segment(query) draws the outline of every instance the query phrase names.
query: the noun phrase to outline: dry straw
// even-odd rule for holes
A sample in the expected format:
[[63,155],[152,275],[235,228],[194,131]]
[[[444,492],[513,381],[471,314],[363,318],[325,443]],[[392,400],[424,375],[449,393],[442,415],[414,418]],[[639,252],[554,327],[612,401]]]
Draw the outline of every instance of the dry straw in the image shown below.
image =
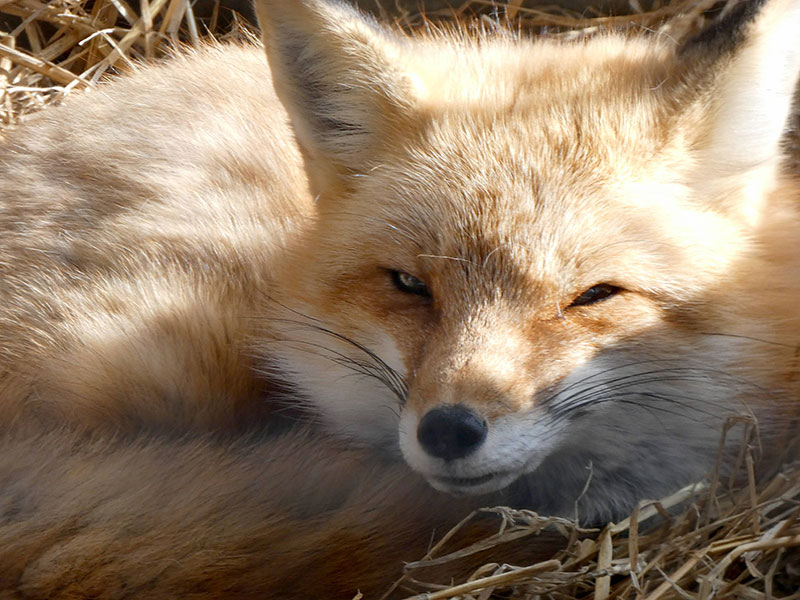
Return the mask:
[[[498,535],[476,545],[439,556],[440,547],[478,513],[469,516],[421,560],[406,566],[406,573],[392,591],[407,590],[408,600],[487,600],[492,597],[513,600],[562,600],[619,598],[649,600],[717,599],[772,600],[800,599],[800,463],[786,463],[780,471],[763,480],[756,480],[758,445],[753,437],[751,424],[733,421],[727,426],[730,431],[745,427],[747,441],[725,479],[719,461],[706,481],[695,484],[659,501],[645,501],[626,519],[597,530],[582,529],[569,520],[543,517],[531,512],[503,508],[485,509],[502,517]],[[554,530],[563,537],[563,545],[547,560],[530,565],[487,564],[459,582],[420,582],[414,576],[422,568],[458,560],[466,555],[509,543],[536,545],[538,536]]]
[[[740,486],[712,475],[706,483],[693,486],[659,502],[645,503],[623,522],[597,530],[582,530],[569,520],[542,517],[532,512],[498,508],[489,510],[501,518],[498,534],[475,546],[442,553],[457,531],[452,532],[419,561],[410,564],[392,592],[417,599],[440,600],[455,598],[485,600],[490,598],[525,599],[629,598],[647,600],[733,598],[748,600],[800,599],[800,465],[792,463],[764,481],[757,481],[753,446],[745,444],[739,460]],[[248,37],[240,20],[215,3],[193,5],[187,0],[140,0],[136,7],[123,0],[0,0],[0,133],[25,115],[72,93],[95,86],[105,77],[122,72],[134,62],[153,60],[181,43],[196,44],[205,38]],[[533,8],[525,0],[510,0],[506,3],[472,0],[457,4],[453,9],[430,12],[424,17],[415,12],[399,11],[402,24],[412,29],[432,20],[477,16],[482,27],[512,26],[550,35],[585,35],[602,28],[635,29],[681,38],[727,7],[716,0],[681,0],[644,10],[633,0],[626,16],[606,16],[588,7],[579,15],[559,7]],[[462,581],[421,582],[418,574],[432,565],[439,565],[501,545],[535,545],[539,535],[554,530],[563,541],[550,559],[529,565],[486,564]],[[795,151],[800,147],[796,133],[789,141]],[[385,0],[386,5],[401,6],[393,0]]]

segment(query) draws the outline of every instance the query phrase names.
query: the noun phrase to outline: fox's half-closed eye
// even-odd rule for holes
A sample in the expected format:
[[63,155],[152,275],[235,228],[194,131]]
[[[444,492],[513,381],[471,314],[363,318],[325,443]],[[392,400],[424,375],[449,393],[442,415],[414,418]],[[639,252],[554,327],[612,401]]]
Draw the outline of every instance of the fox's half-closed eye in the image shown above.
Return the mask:
[[586,290],[573,300],[569,307],[586,306],[591,305],[609,298],[621,292],[623,288],[613,285],[604,283],[596,285]]
[[406,272],[397,270],[391,270],[390,273],[392,280],[397,289],[406,293],[413,294],[427,298],[431,298],[431,293],[426,283],[417,277]]

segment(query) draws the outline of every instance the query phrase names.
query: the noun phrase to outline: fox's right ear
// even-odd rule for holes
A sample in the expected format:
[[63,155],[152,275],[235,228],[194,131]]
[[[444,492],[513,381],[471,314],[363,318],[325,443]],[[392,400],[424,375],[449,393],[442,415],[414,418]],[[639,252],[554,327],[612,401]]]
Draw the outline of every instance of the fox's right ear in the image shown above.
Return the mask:
[[706,94],[704,124],[699,130],[699,142],[696,149],[706,179],[714,185],[715,180],[754,180],[752,173],[762,167],[773,165],[782,158],[780,142],[786,129],[800,72],[800,0],[739,0],[716,25],[687,42],[679,53],[699,81],[695,86]]
[[255,5],[277,94],[287,109],[297,138],[306,159],[309,175],[316,192],[326,189],[332,181],[367,169],[378,145],[391,137],[392,128],[400,126],[414,101],[413,77],[403,71],[400,58],[401,39],[343,2],[327,0],[256,0]]

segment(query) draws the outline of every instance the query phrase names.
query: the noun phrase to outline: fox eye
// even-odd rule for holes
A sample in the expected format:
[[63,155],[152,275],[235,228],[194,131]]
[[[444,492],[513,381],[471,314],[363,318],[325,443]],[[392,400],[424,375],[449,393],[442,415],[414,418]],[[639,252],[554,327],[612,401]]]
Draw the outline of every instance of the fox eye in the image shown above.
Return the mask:
[[617,294],[622,289],[616,286],[608,284],[598,284],[585,291],[581,294],[571,303],[570,307],[579,306],[587,306],[599,302]]
[[430,298],[431,294],[427,285],[420,279],[406,272],[395,270],[391,270],[391,276],[394,284],[400,291],[425,297]]

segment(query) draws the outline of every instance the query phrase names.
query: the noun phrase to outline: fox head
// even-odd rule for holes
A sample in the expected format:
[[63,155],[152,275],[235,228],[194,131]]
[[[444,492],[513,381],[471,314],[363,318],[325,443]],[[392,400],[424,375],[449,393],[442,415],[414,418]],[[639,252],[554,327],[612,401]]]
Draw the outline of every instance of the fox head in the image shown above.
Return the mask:
[[574,42],[551,39],[528,40],[511,33],[475,36],[447,31],[412,38],[386,29],[340,2],[259,0],[256,4],[277,92],[287,109],[316,199],[317,215],[281,278],[280,342],[269,349],[330,428],[359,441],[400,447],[407,462],[438,488],[458,494],[491,492],[513,484],[536,509],[571,513],[577,500],[584,520],[614,517],[645,497],[658,497],[705,474],[713,462],[725,419],[749,414],[764,432],[779,428],[798,319],[787,281],[800,280],[796,260],[795,205],[780,177],[780,145],[800,65],[800,0],[741,3],[710,30],[680,44],[669,38],[600,35]]

